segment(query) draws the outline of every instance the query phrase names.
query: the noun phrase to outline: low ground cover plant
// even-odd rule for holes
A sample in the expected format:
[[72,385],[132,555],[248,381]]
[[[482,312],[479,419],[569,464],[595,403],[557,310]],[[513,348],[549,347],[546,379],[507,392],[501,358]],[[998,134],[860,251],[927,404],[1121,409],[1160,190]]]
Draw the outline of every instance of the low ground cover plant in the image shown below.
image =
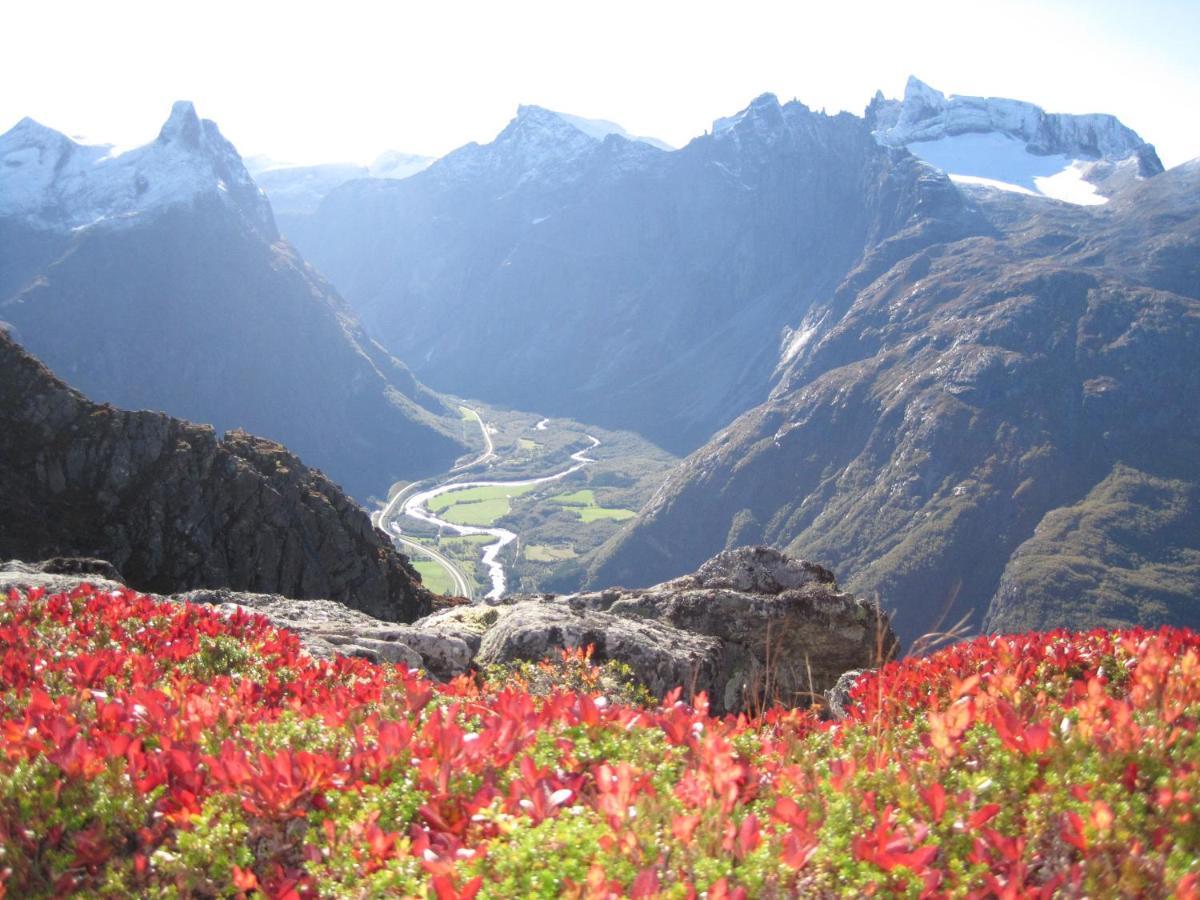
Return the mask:
[[1184,630],[1062,632],[979,638],[860,677],[845,721],[823,722],[817,710],[772,710],[758,717],[710,717],[703,697],[649,702],[635,693],[611,691],[613,672],[590,666],[583,655],[440,685],[415,672],[356,659],[314,660],[303,654],[296,638],[257,618],[82,587],[68,594],[12,593],[0,601],[0,893],[29,898],[79,893],[104,896],[695,897],[863,895],[940,896],[1200,896],[1200,742],[1200,636]]

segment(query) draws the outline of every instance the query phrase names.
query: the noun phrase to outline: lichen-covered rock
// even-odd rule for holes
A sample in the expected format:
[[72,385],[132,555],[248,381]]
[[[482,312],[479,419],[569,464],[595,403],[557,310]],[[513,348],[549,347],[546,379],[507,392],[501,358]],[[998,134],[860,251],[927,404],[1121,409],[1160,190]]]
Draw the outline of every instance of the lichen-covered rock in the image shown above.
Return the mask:
[[[101,590],[115,590],[125,586],[118,573],[115,577],[108,577],[104,574],[83,574],[64,571],[47,565],[60,560],[52,560],[45,563],[30,563],[16,560],[0,563],[0,595],[6,595],[9,590],[16,588],[40,588],[51,594],[69,591],[81,583],[86,582]],[[80,562],[95,562],[92,560],[80,560]]]
[[615,659],[628,664],[643,683],[658,693],[679,685],[689,694],[704,689],[715,712],[736,712],[776,702],[800,706],[821,698],[845,670],[871,668],[894,655],[898,645],[889,620],[875,604],[840,591],[832,574],[826,569],[764,547],[747,547],[721,553],[701,566],[697,572],[644,590],[613,589],[569,596],[512,596],[498,604],[447,609],[414,623],[414,630],[434,629],[457,636],[473,647],[475,664],[545,658],[565,649],[594,645],[598,659]]
[[[483,666],[556,657],[565,649],[593,648],[594,660],[624,662],[643,685],[660,696],[679,686],[689,700],[703,690],[715,713],[751,711],[775,703],[806,706],[836,687],[843,672],[874,667],[894,653],[897,645],[888,618],[873,604],[839,591],[829,571],[765,548],[739,548],[709,561],[696,573],[644,590],[617,589],[562,597],[550,595],[508,597],[498,603],[445,608],[408,625],[389,624],[335,602],[320,599],[298,600],[270,594],[238,592],[226,589],[189,591],[168,598],[209,604],[229,613],[243,607],[297,633],[310,653],[319,656],[350,655],[422,668],[445,680]],[[0,588],[54,577],[57,591],[95,577],[47,575],[17,562],[0,568]]]
[[212,429],[153,412],[130,412],[94,404],[61,382],[0,329],[0,498],[0,558],[98,557],[109,562],[131,587],[164,595],[200,587],[332,599],[386,621],[410,621],[430,612],[432,595],[421,586],[419,576],[362,509],[319,471],[311,470],[279,444],[234,430],[219,441]]
[[626,664],[649,690],[660,696],[678,686],[683,687],[688,697],[701,690],[713,696],[723,691],[729,678],[725,649],[719,640],[681,630],[661,622],[612,615],[607,613],[574,608],[553,598],[525,600],[499,609],[500,613],[483,635],[475,661],[479,666],[553,657],[565,649],[593,647],[593,660],[600,662],[615,660]]
[[777,700],[792,705],[810,702],[832,686],[844,671],[874,667],[892,656],[898,647],[889,619],[876,604],[840,591],[830,571],[765,547],[746,547],[724,552],[708,561],[695,573],[642,590],[613,589],[568,597],[566,602],[576,609],[602,610],[617,616],[655,619],[684,631],[718,638],[724,646],[731,678],[717,704],[730,711]]

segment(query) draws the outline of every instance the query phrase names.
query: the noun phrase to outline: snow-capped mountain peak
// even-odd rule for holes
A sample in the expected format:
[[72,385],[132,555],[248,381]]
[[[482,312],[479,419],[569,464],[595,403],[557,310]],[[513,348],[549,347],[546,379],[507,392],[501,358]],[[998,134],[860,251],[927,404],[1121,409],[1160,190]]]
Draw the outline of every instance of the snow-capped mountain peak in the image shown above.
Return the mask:
[[902,101],[888,100],[878,92],[866,112],[876,138],[882,145],[905,148],[960,183],[1044,196],[1082,205],[1105,203],[1109,194],[1130,180],[1157,175],[1163,168],[1153,148],[1111,114],[1080,115],[1049,113],[1031,103],[1018,100],[944,94],[911,75]]
[[580,163],[607,149],[641,159],[645,153],[653,155],[666,144],[629,136],[620,126],[601,120],[590,120],[553,111],[537,105],[520,105],[516,115],[493,141],[485,145],[469,144],[447,155],[430,167],[431,177],[455,179],[478,176],[486,172],[513,186],[534,183],[549,185],[572,180],[580,175]]
[[81,144],[28,118],[0,137],[0,218],[18,217],[35,226],[55,230],[70,230],[93,226],[118,227],[145,219],[149,215],[174,206],[190,204],[203,195],[215,197],[234,209],[256,230],[272,241],[277,235],[269,203],[247,172],[236,151],[213,122],[199,119],[191,102],[177,102],[155,141],[120,153],[110,145]]

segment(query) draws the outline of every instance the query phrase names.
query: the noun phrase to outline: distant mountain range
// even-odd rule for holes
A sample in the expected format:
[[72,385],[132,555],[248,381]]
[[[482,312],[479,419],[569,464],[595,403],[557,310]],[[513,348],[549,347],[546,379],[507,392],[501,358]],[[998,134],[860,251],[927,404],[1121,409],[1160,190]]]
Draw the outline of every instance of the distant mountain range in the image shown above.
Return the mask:
[[918,208],[927,211],[928,240],[939,230],[969,228],[970,213],[950,182],[906,154],[878,145],[863,120],[849,115],[829,117],[766,95],[713,133],[671,153],[610,133],[602,141],[555,112],[526,106],[492,143],[465,146],[404,181],[357,180],[331,192],[307,226],[291,233],[301,250],[340,287],[373,332],[431,385],[491,401],[639,432],[675,452],[692,450],[727,421],[766,397],[784,330],[834,287],[865,250],[901,231]]
[[[1153,148],[1112,116],[1051,114],[1019,100],[945,96],[914,78],[899,102],[876,96],[862,116],[828,116],[765,95],[676,152],[665,152],[616,136],[595,137],[551,111],[527,106],[492,143],[464,147],[403,182],[359,180],[333,191],[295,238],[389,346],[437,387],[639,431],[675,451],[694,451],[633,523],[584,565],[588,585],[646,585],[685,572],[723,547],[764,541],[833,566],[857,592],[878,592],[907,639],[970,614],[975,625],[999,628],[1140,621],[1200,622],[1200,434],[1197,327],[1200,256],[1195,165],[1165,173]],[[565,567],[563,587],[582,573]]]
[[722,548],[765,542],[833,567],[855,593],[877,593],[906,640],[965,616],[989,629],[1200,620],[1200,161],[1165,172],[1152,146],[1112,116],[1053,114],[1019,100],[947,96],[914,78],[899,101],[876,95],[862,116],[824,114],[765,94],[676,151],[616,127],[526,105],[490,144],[469,144],[401,179],[341,166],[260,170],[295,251],[279,234],[270,203],[215,126],[179,105],[154,145],[124,154],[80,146],[27,120],[0,139],[0,318],[62,375],[96,398],[249,429],[283,440],[363,497],[398,478],[446,467],[463,448],[453,407],[432,389],[638,432],[687,458],[631,523],[590,557],[562,565],[556,587],[652,584],[689,571]]
[[367,335],[338,293],[279,236],[269,203],[213,122],[200,120],[190,104],[179,103],[153,143],[117,155],[108,147],[83,146],[26,118],[0,139],[0,319],[29,350],[90,397],[129,408],[162,410],[223,429],[242,427],[285,443],[362,498],[385,493],[392,481],[442,470],[468,448],[462,443],[458,412],[416,380],[407,368]]
[[266,157],[253,157],[245,160],[246,168],[268,197],[278,222],[286,234],[289,217],[310,215],[331,191],[349,181],[362,178],[402,179],[423,170],[433,163],[435,158],[387,150],[369,165],[350,163],[329,163],[309,165],[294,165],[277,161]]

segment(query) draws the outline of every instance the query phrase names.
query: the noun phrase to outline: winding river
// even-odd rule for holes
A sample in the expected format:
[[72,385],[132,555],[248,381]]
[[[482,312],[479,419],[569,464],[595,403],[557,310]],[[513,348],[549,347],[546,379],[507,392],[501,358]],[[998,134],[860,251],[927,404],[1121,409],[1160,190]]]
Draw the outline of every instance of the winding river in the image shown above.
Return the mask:
[[517,533],[503,528],[461,525],[444,520],[431,513],[426,506],[429,500],[441,494],[468,488],[508,486],[516,487],[540,484],[560,480],[594,462],[587,454],[600,445],[600,441],[590,434],[586,436],[591,443],[590,447],[572,454],[573,465],[557,473],[542,477],[519,480],[450,482],[412,495],[403,501],[402,514],[451,531],[460,535],[472,535],[485,534],[495,537],[496,541],[483,546],[482,560],[487,568],[492,587],[486,595],[486,599],[497,599],[503,596],[506,590],[506,576],[503,563],[499,559],[499,554],[504,547],[516,540]]

